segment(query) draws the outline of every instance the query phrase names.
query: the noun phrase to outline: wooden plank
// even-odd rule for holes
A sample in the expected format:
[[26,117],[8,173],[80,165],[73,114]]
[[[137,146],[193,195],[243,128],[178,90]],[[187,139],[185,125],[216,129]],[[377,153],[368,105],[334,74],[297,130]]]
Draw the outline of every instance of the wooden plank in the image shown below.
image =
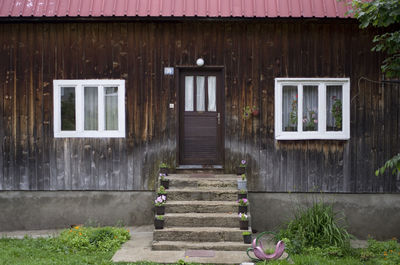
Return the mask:
[[12,190],[14,186],[14,179],[13,181],[14,173],[14,152],[12,135],[13,107],[13,100],[16,78],[16,71],[15,67],[17,55],[16,57],[16,35],[11,33],[19,31],[17,25],[13,25],[5,28],[5,36],[10,36],[8,44],[8,50],[7,54],[8,62],[8,70],[7,68],[4,96],[4,106],[3,104],[4,112],[4,150],[3,148],[4,156],[4,174],[3,178],[4,180],[3,184],[5,190]]
[[[8,70],[7,68],[8,64],[7,60],[0,64],[0,80],[4,80],[0,85],[0,190],[5,190],[4,185],[4,107],[5,95],[6,77]],[[4,31],[5,26],[0,24],[0,42],[4,44],[0,48],[0,58],[6,58],[7,54],[7,39],[4,34],[5,30]]]
[[[24,64],[18,63],[17,87],[16,90],[17,91],[15,104],[17,111],[16,137],[17,147],[16,165],[18,165],[19,180],[17,185],[15,185],[15,189],[22,190],[29,190],[29,165],[28,160],[29,156],[28,137],[28,94],[30,70],[30,64]],[[25,58],[29,62],[32,52],[32,46],[28,39],[28,33],[33,29],[26,24],[20,27],[18,56]]]

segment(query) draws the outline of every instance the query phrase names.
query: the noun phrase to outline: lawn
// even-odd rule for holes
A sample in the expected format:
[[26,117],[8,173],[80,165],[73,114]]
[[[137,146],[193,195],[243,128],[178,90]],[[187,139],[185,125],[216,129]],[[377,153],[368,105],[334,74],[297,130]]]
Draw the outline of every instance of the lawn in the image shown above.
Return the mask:
[[[118,244],[112,245],[110,249],[99,250],[99,246],[95,249],[90,247],[88,243],[93,242],[94,244],[95,240],[90,241],[90,233],[83,229],[70,232],[67,231],[58,238],[42,238],[34,239],[30,238],[18,239],[0,239],[0,264],[9,264],[28,265],[41,264],[45,265],[52,264],[56,265],[75,264],[117,264],[110,261],[113,255],[125,239],[120,240]],[[333,250],[336,249],[314,249],[302,254],[295,254],[291,256],[294,264],[305,265],[340,265],[344,264],[349,265],[367,265],[380,264],[397,265],[400,261],[400,245],[394,240],[384,242],[380,242],[370,239],[367,249],[352,250],[352,253],[344,254]],[[285,265],[292,264],[284,260],[265,263],[269,265]],[[85,235],[89,240],[75,240]],[[71,240],[72,244],[66,244],[62,242],[66,239]],[[110,236],[115,241],[115,235],[111,233]],[[139,263],[144,264],[152,265],[157,263]],[[98,233],[97,238],[105,236]],[[117,263],[120,264],[134,264],[132,263]],[[264,263],[261,261],[259,265]]]
[[13,264],[24,265],[41,264],[45,265],[52,264],[56,265],[60,264],[112,264],[111,259],[118,248],[130,238],[128,230],[121,228],[105,227],[101,228],[83,227],[75,227],[75,228],[64,230],[58,237],[52,238],[43,238],[33,239],[27,237],[23,239],[16,239],[4,238],[0,239],[0,264]]

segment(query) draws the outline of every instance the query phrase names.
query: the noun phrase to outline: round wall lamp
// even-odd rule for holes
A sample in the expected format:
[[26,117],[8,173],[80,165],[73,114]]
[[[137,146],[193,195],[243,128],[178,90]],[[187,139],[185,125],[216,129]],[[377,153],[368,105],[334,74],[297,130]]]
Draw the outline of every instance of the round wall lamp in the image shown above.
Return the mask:
[[199,57],[196,61],[197,66],[201,67],[202,66],[204,65],[204,59],[200,58]]

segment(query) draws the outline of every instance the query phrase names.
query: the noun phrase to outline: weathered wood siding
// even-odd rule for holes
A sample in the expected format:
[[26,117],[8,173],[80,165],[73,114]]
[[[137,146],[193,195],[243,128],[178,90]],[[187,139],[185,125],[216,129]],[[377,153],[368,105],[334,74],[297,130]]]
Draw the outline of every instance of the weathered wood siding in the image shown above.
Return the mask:
[[[198,57],[203,57],[207,65],[225,66],[225,169],[228,173],[244,156],[249,162],[249,185],[253,191],[303,191],[360,192],[396,192],[396,178],[388,175],[380,178],[374,177],[374,169],[400,150],[400,97],[399,86],[381,85],[358,79],[363,76],[377,81],[380,77],[379,64],[380,58],[369,49],[373,33],[359,30],[356,22],[347,20],[266,20],[268,21],[206,22],[181,21],[171,22],[150,22],[128,21],[114,22],[0,23],[0,78],[1,82],[0,121],[1,154],[0,159],[0,190],[146,190],[154,187],[158,163],[164,159],[175,165],[176,137],[176,110],[167,108],[169,103],[176,103],[175,76],[163,76],[163,66],[193,65]],[[347,141],[274,141],[274,77],[351,77],[351,139]],[[54,139],[53,134],[52,79],[86,79],[91,78],[120,78],[126,80],[126,139]],[[242,120],[242,110],[245,105],[261,107],[260,118]]]

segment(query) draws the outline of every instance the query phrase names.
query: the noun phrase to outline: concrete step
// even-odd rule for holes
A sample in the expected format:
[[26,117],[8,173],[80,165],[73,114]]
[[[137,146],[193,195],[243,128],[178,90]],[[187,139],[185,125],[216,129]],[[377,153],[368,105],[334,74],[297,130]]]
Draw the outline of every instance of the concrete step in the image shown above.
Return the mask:
[[194,174],[198,173],[215,174],[223,174],[224,172],[224,170],[222,166],[220,165],[181,165],[175,168],[176,173],[181,173]]
[[195,188],[190,188],[178,189],[172,188],[167,191],[168,195],[168,200],[173,201],[195,201],[193,200],[202,201],[237,201],[237,193],[238,193],[237,189],[230,189],[214,188],[210,187],[203,190]]
[[173,241],[154,241],[152,247],[153,250],[186,250],[190,249],[203,250],[226,251],[245,251],[252,245],[248,244],[244,244],[242,240],[242,242],[195,242]]
[[237,213],[166,213],[165,216],[165,227],[239,227],[239,218]]
[[[155,230],[154,233],[153,239],[157,241],[183,241],[206,242],[219,242],[223,241],[242,242],[243,238],[242,233],[245,231],[238,228],[218,227],[171,227],[169,228],[165,228],[161,230]],[[248,231],[252,232],[250,229]]]
[[207,174],[173,174],[168,176],[168,179],[170,179],[170,188],[188,188],[207,189],[211,187],[216,188],[224,188],[237,189],[237,177],[234,175],[229,175]]
[[169,213],[234,213],[238,211],[238,204],[234,201],[172,201],[168,200],[166,204],[166,212]]

